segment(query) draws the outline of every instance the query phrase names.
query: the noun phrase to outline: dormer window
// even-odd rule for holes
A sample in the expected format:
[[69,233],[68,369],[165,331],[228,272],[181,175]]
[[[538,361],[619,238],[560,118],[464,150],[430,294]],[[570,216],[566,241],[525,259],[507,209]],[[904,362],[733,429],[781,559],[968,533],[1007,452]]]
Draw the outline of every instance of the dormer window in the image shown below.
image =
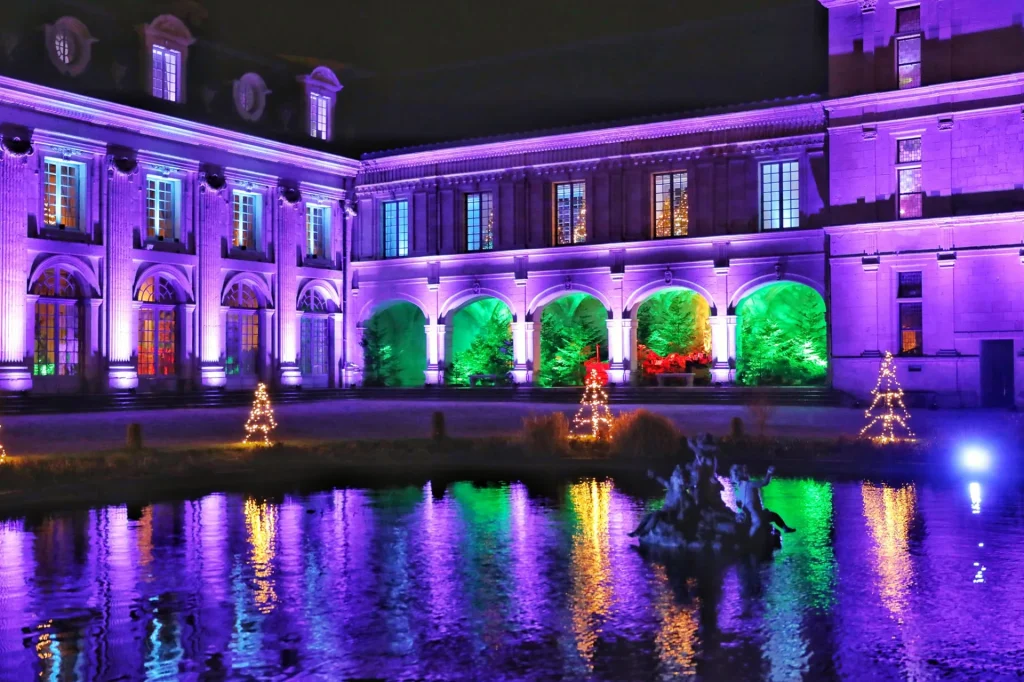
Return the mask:
[[149,58],[148,86],[153,96],[166,101],[180,103],[185,101],[187,89],[186,81],[188,48],[194,41],[190,32],[183,22],[173,15],[167,14],[158,17],[151,23],[143,27],[145,43],[145,56]]
[[333,112],[337,94],[343,87],[333,72],[325,66],[320,66],[308,75],[299,78],[300,82],[304,83],[307,106],[307,134],[314,138],[322,140],[332,140],[333,126]]
[[86,26],[74,17],[66,16],[57,20],[54,24],[45,26],[46,48],[51,61],[60,73],[69,76],[78,76],[84,71],[88,64],[91,56],[91,45],[96,41],[90,34]]
[[173,102],[179,101],[179,76],[181,57],[180,51],[165,48],[160,46],[152,46],[152,92],[153,96]]

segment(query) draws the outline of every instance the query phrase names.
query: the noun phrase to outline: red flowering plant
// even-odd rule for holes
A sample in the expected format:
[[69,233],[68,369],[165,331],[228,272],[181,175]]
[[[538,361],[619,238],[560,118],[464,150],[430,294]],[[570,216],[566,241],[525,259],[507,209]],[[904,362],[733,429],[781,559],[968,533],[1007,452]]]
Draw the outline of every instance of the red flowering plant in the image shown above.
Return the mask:
[[669,353],[664,356],[660,356],[645,345],[638,343],[638,358],[641,369],[644,375],[651,376],[664,373],[673,374],[690,372],[695,367],[704,367],[711,363],[710,355],[705,351],[697,350],[686,353]]
[[585,377],[589,376],[592,370],[596,372],[602,386],[607,385],[609,381],[608,372],[609,366],[610,366],[608,362],[602,362],[596,358],[592,358],[584,362]]

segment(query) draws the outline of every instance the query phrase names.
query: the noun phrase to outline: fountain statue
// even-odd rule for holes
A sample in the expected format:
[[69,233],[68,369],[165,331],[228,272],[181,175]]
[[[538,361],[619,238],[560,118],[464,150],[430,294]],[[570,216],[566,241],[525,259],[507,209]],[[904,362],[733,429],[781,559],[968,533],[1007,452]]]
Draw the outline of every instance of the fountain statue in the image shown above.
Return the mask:
[[649,470],[648,475],[658,481],[666,490],[665,501],[661,509],[647,514],[630,536],[638,538],[641,547],[667,549],[682,549],[695,551],[712,550],[719,553],[742,553],[763,556],[780,546],[780,534],[772,524],[787,532],[792,532],[779,515],[763,507],[760,490],[770,483],[774,469],[770,467],[763,481],[752,481],[744,466],[732,466],[731,476],[737,507],[734,511],[722,498],[723,486],[717,475],[717,447],[709,433],[695,438],[688,438],[687,442],[694,455],[694,460],[685,466],[677,465],[667,481]]

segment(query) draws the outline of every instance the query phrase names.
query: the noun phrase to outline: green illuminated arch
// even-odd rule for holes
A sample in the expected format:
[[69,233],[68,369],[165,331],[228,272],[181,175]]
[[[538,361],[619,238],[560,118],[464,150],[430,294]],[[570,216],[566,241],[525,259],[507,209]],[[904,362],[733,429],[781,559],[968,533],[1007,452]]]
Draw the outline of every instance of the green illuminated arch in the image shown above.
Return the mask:
[[364,327],[362,344],[364,359],[364,384],[368,386],[422,386],[425,380],[426,356],[425,316],[419,308],[411,303],[400,301],[388,305],[376,311]]
[[812,385],[824,383],[828,374],[827,339],[824,302],[818,292],[805,285],[784,280],[758,289],[741,300],[736,309],[737,321],[737,382],[746,385]]
[[470,376],[478,374],[500,377],[499,383],[504,383],[513,366],[512,335],[511,331],[512,313],[505,303],[495,298],[482,298],[464,306],[450,316],[449,326],[446,335],[446,356],[448,360],[445,375],[445,384],[450,385],[470,385]]
[[[653,376],[645,368],[644,358],[664,358],[670,355],[693,356],[699,353],[711,355],[710,305],[702,295],[690,289],[668,289],[652,295],[637,308],[636,319],[637,330],[636,341],[638,346],[643,346],[648,352],[638,353],[639,371],[648,381],[653,381]],[[706,380],[710,378],[706,370],[700,370],[698,379]]]
[[601,361],[608,361],[608,351],[607,311],[598,299],[588,294],[577,292],[562,297],[546,305],[540,315],[540,368],[537,383],[541,386],[579,386],[583,384],[584,374],[584,361],[594,358],[599,351]]

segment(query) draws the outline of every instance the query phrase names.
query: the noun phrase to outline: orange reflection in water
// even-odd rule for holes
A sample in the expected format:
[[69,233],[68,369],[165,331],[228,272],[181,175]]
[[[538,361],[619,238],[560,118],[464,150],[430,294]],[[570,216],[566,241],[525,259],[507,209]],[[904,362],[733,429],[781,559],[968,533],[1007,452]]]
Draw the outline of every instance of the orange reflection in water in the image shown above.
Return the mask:
[[609,612],[612,599],[611,573],[608,554],[609,548],[608,526],[610,505],[613,486],[610,482],[599,482],[592,480],[571,485],[568,492],[570,507],[577,517],[573,528],[571,570],[572,581],[571,610],[578,651],[589,667],[591,665],[595,646],[601,631],[601,623]]
[[655,577],[659,586],[656,607],[661,624],[656,639],[657,647],[663,664],[668,672],[675,676],[696,674],[695,645],[698,629],[698,610],[701,603],[696,599],[686,604],[681,604],[676,598],[664,568],[660,565],[655,567]]
[[864,514],[875,543],[876,567],[879,577],[882,602],[893,615],[901,618],[905,611],[913,577],[908,542],[910,527],[914,517],[916,505],[916,492],[913,485],[896,488],[865,483],[862,487]]
[[[153,506],[148,506],[143,509],[138,522],[136,537],[139,555],[139,568],[148,568],[153,562]],[[146,579],[152,579],[152,574],[145,574]]]
[[251,561],[254,571],[255,602],[259,611],[264,614],[269,614],[274,610],[277,600],[273,575],[273,562],[275,555],[276,523],[276,506],[250,498],[245,501],[244,511],[247,531],[247,539],[251,547]]

